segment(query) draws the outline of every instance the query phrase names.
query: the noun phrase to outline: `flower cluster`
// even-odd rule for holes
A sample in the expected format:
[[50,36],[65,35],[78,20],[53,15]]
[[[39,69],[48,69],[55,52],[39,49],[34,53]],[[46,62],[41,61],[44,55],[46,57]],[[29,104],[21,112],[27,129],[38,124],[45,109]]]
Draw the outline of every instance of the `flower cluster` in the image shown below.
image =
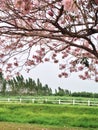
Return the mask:
[[57,76],[61,77],[65,77],[65,78],[69,77],[71,73],[75,73],[78,72],[80,78],[84,80],[87,79],[93,79],[98,83],[98,19],[98,0],[0,0],[0,72],[3,71],[9,74],[18,72],[22,69],[28,70],[28,71],[40,63],[47,62],[51,62],[59,65],[60,74]]
[[32,5],[31,0],[15,0],[15,7],[21,11],[22,11],[23,14],[28,14],[32,8]]
[[64,7],[64,10],[69,11],[76,11],[77,9],[77,7],[74,0],[63,0],[62,3]]

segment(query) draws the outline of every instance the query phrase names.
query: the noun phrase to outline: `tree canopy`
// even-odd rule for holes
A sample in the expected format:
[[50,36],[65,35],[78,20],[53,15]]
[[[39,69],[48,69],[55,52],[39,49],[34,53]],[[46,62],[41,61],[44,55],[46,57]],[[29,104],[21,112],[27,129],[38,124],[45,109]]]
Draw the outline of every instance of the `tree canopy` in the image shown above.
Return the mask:
[[92,79],[98,82],[98,0],[0,0],[0,67],[1,72],[5,71],[8,76],[14,73],[18,74],[21,69],[25,69],[28,72],[35,66],[40,63],[49,62],[59,63],[59,68],[62,72],[57,76],[66,78],[73,72],[78,72],[82,70],[83,74],[79,74],[79,77],[84,80],[87,79]]

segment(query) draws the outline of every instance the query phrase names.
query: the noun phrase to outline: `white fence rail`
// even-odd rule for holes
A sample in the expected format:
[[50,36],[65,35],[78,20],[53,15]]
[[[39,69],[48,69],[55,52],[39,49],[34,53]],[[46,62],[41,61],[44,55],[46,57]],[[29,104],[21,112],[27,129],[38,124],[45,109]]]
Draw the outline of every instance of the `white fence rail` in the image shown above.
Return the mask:
[[3,99],[4,98],[0,99],[0,102],[7,102],[11,103],[9,102],[14,103],[35,103],[46,104],[44,103],[51,104],[64,104],[79,105],[83,105],[94,106],[98,106],[98,101],[86,100],[81,100],[75,99],[77,100],[73,99],[71,100],[65,99],[67,100],[58,99],[60,100],[54,99],[44,99],[46,98],[40,99],[41,98],[33,99],[35,98],[31,99],[21,99],[23,98],[18,99],[8,98]]

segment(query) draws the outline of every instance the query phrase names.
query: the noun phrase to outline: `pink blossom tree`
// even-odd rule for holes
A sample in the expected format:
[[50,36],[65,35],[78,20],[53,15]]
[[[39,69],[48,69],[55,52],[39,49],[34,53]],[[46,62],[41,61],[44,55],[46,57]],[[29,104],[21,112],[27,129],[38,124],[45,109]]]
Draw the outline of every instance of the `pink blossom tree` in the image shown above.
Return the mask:
[[83,80],[88,79],[92,79],[98,82],[98,0],[1,0],[0,3],[0,71],[5,72],[8,76],[14,73],[19,73],[21,69],[25,69],[28,72],[35,66],[41,63],[47,62],[51,62],[59,64],[59,68],[61,71],[58,76],[67,78],[72,72],[82,72],[82,74],[78,76]]

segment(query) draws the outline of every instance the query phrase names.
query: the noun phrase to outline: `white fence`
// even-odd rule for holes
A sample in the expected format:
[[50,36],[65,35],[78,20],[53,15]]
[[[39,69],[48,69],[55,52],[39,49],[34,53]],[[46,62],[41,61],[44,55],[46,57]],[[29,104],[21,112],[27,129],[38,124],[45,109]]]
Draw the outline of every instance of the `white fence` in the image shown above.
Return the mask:
[[21,99],[23,98],[18,99],[8,98],[3,99],[4,98],[0,99],[0,102],[7,102],[11,103],[9,102],[14,103],[33,103],[46,104],[44,103],[49,104],[64,104],[79,105],[83,105],[94,106],[98,106],[98,101],[86,100],[80,100],[76,99],[75,101],[75,99],[69,100],[68,99],[64,100],[58,99],[60,100],[54,99],[44,99],[46,98],[40,99],[41,98],[33,99],[35,98],[31,99]]

